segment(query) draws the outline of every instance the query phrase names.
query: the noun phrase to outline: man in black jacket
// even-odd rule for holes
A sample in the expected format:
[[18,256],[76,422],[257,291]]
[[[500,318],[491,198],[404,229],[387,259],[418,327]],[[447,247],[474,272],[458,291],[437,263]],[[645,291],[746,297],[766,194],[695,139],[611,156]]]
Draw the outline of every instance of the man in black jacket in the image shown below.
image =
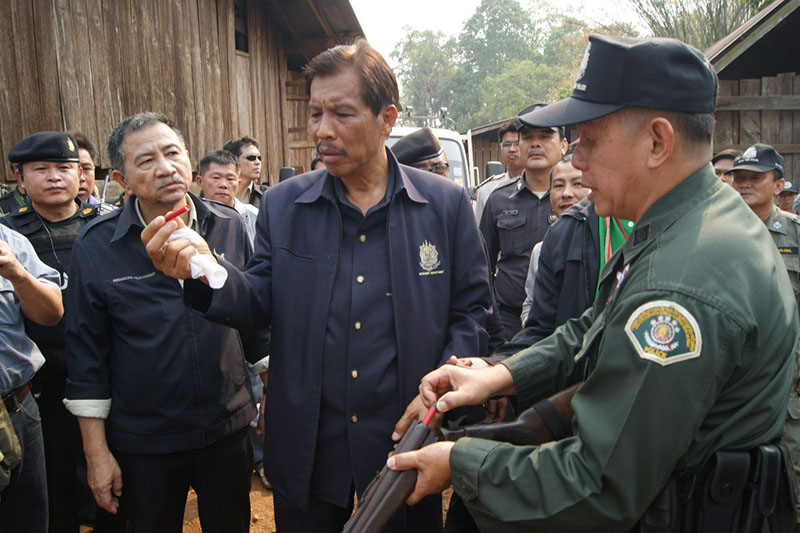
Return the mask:
[[[250,517],[249,497],[251,468],[246,429],[256,413],[246,379],[245,359],[257,367],[268,353],[266,338],[210,322],[185,305],[181,283],[155,270],[139,235],[146,223],[177,208],[190,207],[178,220],[196,232],[183,238],[204,237],[216,254],[242,269],[253,252],[238,212],[219,203],[202,201],[188,192],[192,166],[181,133],[165,115],[144,113],[123,119],[107,143],[115,180],[122,182],[132,195],[123,208],[89,223],[75,241],[67,300],[72,311],[66,318],[68,379],[66,394],[67,407],[79,420],[88,467],[89,484],[100,508],[117,515],[124,531],[180,532],[189,485],[198,493],[200,522],[205,531],[248,532]],[[98,529],[114,521],[106,514],[98,513]]]

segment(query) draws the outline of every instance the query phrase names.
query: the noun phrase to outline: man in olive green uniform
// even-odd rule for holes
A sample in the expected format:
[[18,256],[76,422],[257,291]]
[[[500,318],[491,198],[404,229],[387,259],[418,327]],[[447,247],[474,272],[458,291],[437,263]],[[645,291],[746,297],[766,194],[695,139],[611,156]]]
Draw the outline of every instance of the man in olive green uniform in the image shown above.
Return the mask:
[[[393,469],[418,468],[417,485],[408,503],[452,484],[482,530],[605,531],[630,530],[645,516],[667,525],[668,514],[647,511],[666,486],[699,504],[717,477],[706,476],[713,457],[735,457],[736,468],[713,468],[725,481],[713,486],[731,502],[720,506],[729,524],[715,516],[705,519],[721,532],[737,528],[733,515],[743,506],[733,480],[753,476],[759,488],[779,487],[781,513],[768,515],[784,525],[793,521],[788,470],[778,447],[755,448],[778,441],[782,435],[798,322],[797,310],[780,257],[765,228],[730,188],[717,180],[710,164],[717,77],[701,52],[673,39],[626,39],[592,35],[571,98],[532,112],[529,121],[544,125],[577,124],[581,141],[573,158],[600,216],[616,216],[637,222],[636,230],[604,266],[594,307],[556,330],[551,336],[495,366],[478,370],[446,365],[424,377],[420,389],[424,402],[445,411],[499,394],[515,394],[522,409],[561,387],[578,361],[586,360],[585,380],[572,400],[574,437],[538,446],[518,446],[478,438],[436,444],[388,459]],[[773,457],[768,480],[743,465],[749,450]],[[679,504],[667,506],[685,519],[697,516]],[[756,524],[766,519],[757,511]]]
[[[800,310],[800,256],[798,252],[800,245],[800,217],[779,209],[773,201],[786,189],[783,174],[784,159],[771,145],[757,144],[750,147],[735,160],[730,172],[732,179],[731,184],[751,209],[766,226],[782,257],[792,285],[794,297]],[[795,373],[790,393],[788,413],[785,426],[785,441],[794,467],[796,482],[800,473],[800,398],[798,394],[797,372]],[[796,493],[800,496],[800,487],[796,486]]]

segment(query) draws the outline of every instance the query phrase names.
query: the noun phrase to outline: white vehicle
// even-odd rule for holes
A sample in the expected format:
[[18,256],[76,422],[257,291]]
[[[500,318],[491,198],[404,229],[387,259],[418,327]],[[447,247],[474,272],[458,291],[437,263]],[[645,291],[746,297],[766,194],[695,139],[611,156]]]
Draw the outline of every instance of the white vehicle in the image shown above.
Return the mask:
[[[470,186],[474,186],[470,179],[470,171],[471,165],[464,147],[462,135],[457,132],[452,130],[439,128],[432,128],[432,130],[439,140],[444,150],[449,164],[451,180],[469,189]],[[395,126],[392,130],[386,141],[386,145],[390,147],[401,138],[420,129],[419,127]]]

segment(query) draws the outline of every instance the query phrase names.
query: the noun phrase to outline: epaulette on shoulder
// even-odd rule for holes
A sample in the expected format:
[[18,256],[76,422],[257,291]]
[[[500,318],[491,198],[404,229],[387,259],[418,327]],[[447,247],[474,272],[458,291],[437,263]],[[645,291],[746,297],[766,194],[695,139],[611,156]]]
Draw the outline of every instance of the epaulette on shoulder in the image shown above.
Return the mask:
[[117,209],[101,216],[97,216],[88,221],[79,234],[79,238],[83,238],[86,234],[94,228],[99,226],[104,225],[117,218],[121,213],[123,209]]
[[87,205],[80,209],[79,216],[81,218],[92,218],[98,215],[97,206],[91,206]]
[[497,187],[493,190],[491,194],[494,194],[496,191],[504,189],[510,186],[514,187],[517,185],[519,177],[507,183],[501,185]]
[[479,189],[485,185],[495,180],[502,178],[505,174],[506,173],[502,173],[500,174],[496,174],[489,177],[482,181],[475,189]]
[[15,216],[29,214],[34,212],[32,208],[28,205],[23,205],[18,208],[18,209],[11,213],[12,216]]

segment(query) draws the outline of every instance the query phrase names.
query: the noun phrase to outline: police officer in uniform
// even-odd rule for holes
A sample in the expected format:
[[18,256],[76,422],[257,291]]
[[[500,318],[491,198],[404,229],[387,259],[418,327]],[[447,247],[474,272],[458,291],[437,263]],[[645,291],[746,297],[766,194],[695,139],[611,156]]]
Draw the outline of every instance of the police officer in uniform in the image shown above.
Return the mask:
[[[91,220],[97,216],[97,208],[82,203],[77,197],[81,171],[77,142],[71,134],[62,132],[39,132],[25,138],[10,150],[8,158],[20,183],[24,185],[30,199],[30,205],[23,205],[0,221],[28,238],[40,259],[59,273],[62,291],[66,291],[68,279],[67,270],[74,241],[79,231]],[[45,356],[46,363],[38,373],[39,400],[45,449],[50,513],[50,531],[77,531],[79,524],[77,507],[92,500],[87,485],[79,482],[75,471],[83,461],[81,442],[76,419],[68,412],[62,403],[67,375],[65,357],[65,334],[63,322],[49,328],[26,320],[26,331]],[[83,521],[91,520],[92,516],[86,516]]]
[[[794,296],[800,310],[800,256],[798,252],[800,245],[800,217],[785,211],[774,204],[774,199],[788,190],[787,184],[797,186],[785,180],[783,174],[784,158],[771,146],[759,143],[750,147],[735,160],[730,172],[732,187],[741,194],[745,202],[766,226],[782,258],[791,282]],[[800,397],[798,393],[797,373],[790,393],[788,413],[785,429],[785,440],[795,471],[796,482],[800,473]]]
[[789,213],[794,213],[793,204],[800,192],[800,187],[797,181],[790,181],[786,180],[785,182],[783,191],[779,195],[777,201],[778,207],[782,210]]
[[15,211],[19,208],[28,204],[28,200],[27,195],[20,191],[19,187],[15,186],[13,190],[6,192],[0,196],[0,217],[7,215],[11,212]]
[[525,283],[533,247],[542,240],[549,227],[556,219],[549,198],[550,172],[567,150],[567,142],[562,127],[545,127],[525,121],[525,114],[545,104],[533,104],[520,111],[519,150],[525,161],[525,168],[521,176],[508,184],[497,187],[488,198],[479,223],[479,227],[487,245],[491,272],[494,276],[495,295],[506,339],[511,340],[522,327],[520,317],[525,294]]
[[634,232],[604,266],[594,306],[579,318],[566,322],[549,337],[497,365],[478,370],[445,365],[424,377],[420,388],[424,401],[445,412],[456,406],[478,403],[498,394],[515,394],[522,409],[559,389],[577,363],[586,360],[585,380],[571,400],[573,436],[539,446],[518,446],[484,439],[462,439],[455,443],[438,443],[388,459],[393,469],[418,468],[417,485],[408,502],[452,484],[483,531],[631,531],[734,531],[791,530],[794,521],[790,469],[781,445],[798,329],[798,312],[780,256],[766,230],[735,192],[715,176],[710,163],[718,77],[701,52],[675,39],[631,39],[592,35],[571,96],[525,117],[538,125],[577,124],[580,141],[573,158],[600,216],[616,216],[637,222]]

